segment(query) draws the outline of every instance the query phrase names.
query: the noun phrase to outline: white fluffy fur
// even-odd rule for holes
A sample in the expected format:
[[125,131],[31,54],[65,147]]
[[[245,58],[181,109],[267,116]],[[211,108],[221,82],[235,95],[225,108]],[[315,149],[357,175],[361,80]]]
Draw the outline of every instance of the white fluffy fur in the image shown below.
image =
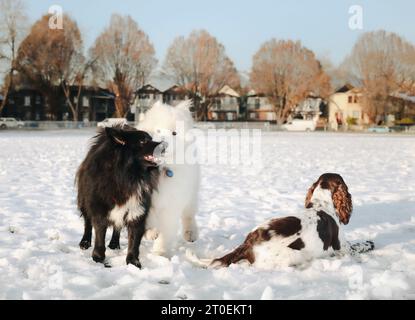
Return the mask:
[[122,206],[115,206],[113,210],[110,212],[109,219],[114,225],[116,227],[120,229],[125,225],[125,222],[132,221],[137,219],[145,213],[143,208],[138,200],[138,196],[134,195]]
[[[173,177],[169,177],[163,172],[164,167],[160,167],[161,173],[159,184],[152,197],[152,204],[147,221],[147,237],[156,238],[153,248],[153,252],[160,255],[171,256],[175,245],[177,241],[177,235],[181,220],[183,238],[188,241],[195,241],[198,236],[198,231],[195,219],[195,215],[197,210],[197,203],[199,184],[199,166],[196,164],[192,165],[186,164],[170,164],[165,166],[173,172]],[[191,101],[185,101],[174,107],[158,102],[145,114],[143,121],[139,123],[138,129],[146,131],[151,135],[155,141],[174,139],[180,138],[172,135],[172,131],[177,131],[176,126],[177,121],[184,123],[184,131],[186,132],[193,127],[193,120],[189,108],[191,105]],[[170,144],[167,148],[167,158],[170,153],[175,153],[174,144]],[[157,229],[157,234],[153,230]],[[183,134],[182,131],[177,134]]]

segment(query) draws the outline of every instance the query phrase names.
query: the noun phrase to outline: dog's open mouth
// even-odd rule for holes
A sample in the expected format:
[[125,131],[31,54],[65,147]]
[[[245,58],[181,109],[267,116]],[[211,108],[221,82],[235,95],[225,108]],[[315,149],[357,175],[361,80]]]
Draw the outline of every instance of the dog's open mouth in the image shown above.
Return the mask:
[[149,164],[153,166],[158,166],[162,164],[164,155],[165,155],[166,149],[168,144],[165,142],[159,142],[155,143],[157,144],[152,153],[144,155],[143,159]]
[[153,155],[145,155],[144,158],[144,160],[151,164],[151,165],[158,166],[161,161],[162,160],[158,158]]

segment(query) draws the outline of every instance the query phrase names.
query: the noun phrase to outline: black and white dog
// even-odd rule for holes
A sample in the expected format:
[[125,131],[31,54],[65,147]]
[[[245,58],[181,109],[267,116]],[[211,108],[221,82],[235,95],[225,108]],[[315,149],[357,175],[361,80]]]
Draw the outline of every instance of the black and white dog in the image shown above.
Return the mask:
[[251,264],[264,268],[272,268],[278,266],[284,266],[297,265],[314,258],[325,256],[337,252],[362,253],[373,249],[375,245],[371,241],[350,245],[344,240],[340,231],[340,224],[348,224],[352,211],[352,199],[344,180],[339,174],[331,173],[325,173],[312,185],[308,191],[305,202],[306,208],[302,215],[272,219],[250,232],[243,243],[232,252],[212,262],[212,266],[227,266],[245,259]]
[[[128,230],[128,251],[125,263],[141,267],[139,259],[139,248],[145,228],[145,221],[150,208],[153,189],[157,187],[159,175],[157,167],[159,160],[155,155],[163,152],[166,147],[166,143],[154,142],[149,134],[128,126],[106,127],[99,132],[84,160],[78,169],[76,180],[78,191],[78,206],[85,223],[83,236],[79,245],[81,249],[87,249],[91,246],[92,228],[95,232],[95,243],[92,255],[94,261],[103,263],[105,259],[105,242],[106,230],[110,226],[119,231],[125,224]],[[109,247],[113,249],[117,248],[119,240],[112,238]],[[119,232],[114,234],[119,237]]]

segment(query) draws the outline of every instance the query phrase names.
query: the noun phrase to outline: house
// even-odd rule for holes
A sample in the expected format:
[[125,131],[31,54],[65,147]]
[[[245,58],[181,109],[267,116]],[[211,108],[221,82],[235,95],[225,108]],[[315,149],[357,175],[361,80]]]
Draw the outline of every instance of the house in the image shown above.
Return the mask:
[[[79,106],[79,113],[83,115],[77,119],[85,121],[87,120],[92,121],[101,121],[107,118],[113,117],[116,111],[115,104],[115,95],[108,90],[103,88],[88,87],[84,87],[81,92],[81,102]],[[77,87],[76,90],[77,93]]]
[[415,123],[415,95],[409,94],[405,92],[400,92],[398,91],[393,93],[389,96],[388,107],[388,113],[392,113],[395,121],[400,122],[404,119],[404,122],[410,122]]
[[[57,108],[52,112],[50,111],[44,95],[38,90],[28,87],[21,87],[9,93],[6,105],[2,112],[2,116],[15,118],[27,121],[38,121],[51,120],[60,121],[73,120],[73,115],[66,98],[61,87],[55,87],[57,100]],[[106,89],[85,86],[81,88],[80,100],[78,110],[78,121],[100,121],[115,114],[115,96]],[[70,89],[70,99],[73,103],[77,103],[77,99],[79,87],[73,85]]]
[[212,102],[210,110],[208,112],[208,120],[219,121],[234,121],[239,119],[240,96],[237,92],[227,85],[225,85],[218,93],[210,98]]
[[248,121],[276,121],[276,114],[274,110],[274,106],[270,102],[267,97],[263,94],[256,93],[253,89],[247,94],[246,101],[246,116]]
[[328,105],[326,101],[322,98],[311,93],[295,107],[292,113],[289,117],[288,120],[292,119],[296,119],[313,120],[316,122],[316,129],[326,129],[328,120]]
[[136,97],[135,102],[131,110],[136,116],[141,113],[145,113],[155,102],[159,101],[163,101],[163,91],[158,88],[154,85],[150,84],[146,84],[140,88],[136,92]]
[[184,100],[189,98],[189,96],[186,91],[186,90],[181,87],[174,85],[164,83],[152,84],[150,83],[143,86],[136,91],[136,98],[134,103],[130,111],[135,114],[135,121],[139,121],[140,117],[153,105],[158,101],[169,104],[174,106]]
[[181,102],[188,99],[191,99],[191,97],[186,89],[182,87],[177,85],[173,85],[167,89],[163,92],[163,102],[170,105],[175,106]]
[[363,111],[362,98],[362,90],[349,84],[346,84],[339,88],[330,96],[329,101],[328,124],[329,128],[333,130],[337,130],[341,127],[347,128],[350,125],[364,125],[369,123],[369,116]]
[[328,109],[327,103],[325,102],[323,98],[316,96],[312,93],[309,95],[294,108],[293,113],[293,117],[302,119],[306,120],[310,120],[321,117],[327,117]]
[[[115,111],[115,95],[106,89],[88,86],[81,87],[80,95],[78,100],[79,86],[71,86],[69,89],[69,98],[74,107],[78,103],[78,121],[101,121],[114,115]],[[60,97],[60,107],[57,120],[73,121],[73,115],[66,97],[63,93]]]
[[154,83],[149,83],[143,86],[136,91],[136,98],[134,103],[131,109],[131,113],[135,114],[135,121],[139,121],[141,115],[147,111],[152,105],[158,101],[175,106],[181,102],[188,99],[192,99],[194,105],[199,104],[202,98],[199,97],[191,96],[186,88],[177,85],[167,81],[162,81],[159,79],[155,79]]
[[7,100],[3,110],[1,114],[4,117],[12,117],[21,120],[44,120],[46,117],[46,113],[44,99],[41,93],[34,89],[27,87],[23,87],[18,90],[11,90],[8,94]]

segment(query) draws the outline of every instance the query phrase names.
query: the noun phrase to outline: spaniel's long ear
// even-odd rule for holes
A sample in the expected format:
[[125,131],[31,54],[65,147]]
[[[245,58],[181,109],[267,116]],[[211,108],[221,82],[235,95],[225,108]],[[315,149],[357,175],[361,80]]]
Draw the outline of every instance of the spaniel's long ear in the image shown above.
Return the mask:
[[313,184],[308,190],[307,195],[306,193],[305,204],[305,208],[311,208],[313,204],[312,205],[311,199],[314,191],[318,184],[318,181],[314,183]]
[[348,191],[348,187],[345,183],[341,183],[332,191],[332,197],[334,206],[339,217],[340,222],[346,225],[349,221],[353,209],[352,204],[352,199],[351,195]]

